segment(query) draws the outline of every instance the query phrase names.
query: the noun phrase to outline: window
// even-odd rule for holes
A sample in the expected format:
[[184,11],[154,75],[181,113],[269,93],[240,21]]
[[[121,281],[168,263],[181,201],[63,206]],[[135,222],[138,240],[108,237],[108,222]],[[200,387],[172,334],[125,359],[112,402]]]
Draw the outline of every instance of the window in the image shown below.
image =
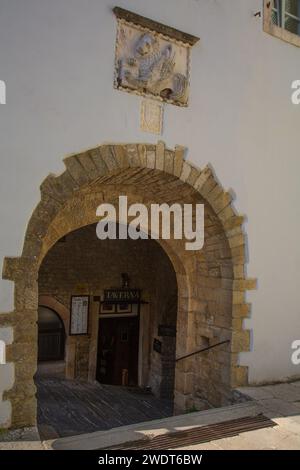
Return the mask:
[[274,0],[274,4],[272,10],[272,22],[276,25],[289,31],[292,33],[300,35],[300,0]]
[[265,0],[264,5],[264,30],[269,33],[283,40],[300,47],[300,0]]

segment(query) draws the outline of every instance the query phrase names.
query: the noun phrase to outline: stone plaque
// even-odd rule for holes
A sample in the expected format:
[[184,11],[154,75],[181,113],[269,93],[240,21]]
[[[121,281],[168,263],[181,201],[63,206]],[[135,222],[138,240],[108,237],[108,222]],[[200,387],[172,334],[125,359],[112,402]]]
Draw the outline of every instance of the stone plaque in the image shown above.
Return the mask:
[[[115,88],[145,96],[153,97],[159,100],[181,106],[188,106],[190,64],[191,36],[147,19],[118,8],[113,9],[118,19],[115,61],[115,79],[114,84]],[[199,38],[194,38],[193,43]]]
[[163,134],[162,133],[163,123],[163,104],[156,101],[146,99],[142,101],[141,108],[141,131],[159,135]]

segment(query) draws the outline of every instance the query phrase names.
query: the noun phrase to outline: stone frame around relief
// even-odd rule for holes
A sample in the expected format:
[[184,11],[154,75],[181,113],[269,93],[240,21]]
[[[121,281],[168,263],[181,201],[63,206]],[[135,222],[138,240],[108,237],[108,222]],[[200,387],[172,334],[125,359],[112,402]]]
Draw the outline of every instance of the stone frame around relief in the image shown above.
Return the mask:
[[[190,79],[190,52],[192,45],[199,39],[194,37],[160,24],[121,9],[115,7],[114,11],[117,17],[117,33],[115,53],[114,88],[120,90],[179,106],[184,107],[188,106]],[[166,30],[169,35],[173,33],[174,37],[164,34]]]

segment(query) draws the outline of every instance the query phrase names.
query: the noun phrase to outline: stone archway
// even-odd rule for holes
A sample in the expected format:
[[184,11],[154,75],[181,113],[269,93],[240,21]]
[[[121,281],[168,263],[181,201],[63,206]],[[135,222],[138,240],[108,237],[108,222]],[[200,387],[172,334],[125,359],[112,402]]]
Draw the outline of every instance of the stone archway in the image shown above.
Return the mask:
[[238,365],[238,353],[250,350],[250,332],[243,329],[243,319],[248,316],[250,308],[245,299],[245,291],[256,287],[256,282],[245,277],[245,237],[242,227],[244,218],[237,215],[232,205],[232,196],[221,187],[211,169],[206,166],[202,171],[184,159],[184,149],[176,146],[175,151],[167,149],[162,141],[155,146],[143,144],[117,145],[105,145],[68,157],[64,161],[66,169],[60,176],[49,175],[41,186],[41,199],[30,220],[26,233],[22,255],[17,258],[5,258],[2,278],[15,282],[15,308],[13,312],[0,315],[0,327],[13,327],[14,342],[7,346],[7,362],[14,363],[15,377],[12,388],[4,392],[3,399],[10,402],[12,411],[10,425],[14,427],[30,426],[36,424],[36,402],[33,378],[36,368],[37,330],[36,326],[38,299],[37,279],[39,266],[51,246],[69,231],[96,222],[96,208],[102,201],[114,203],[120,194],[128,194],[129,203],[142,202],[148,206],[152,202],[205,202],[205,246],[201,253],[185,252],[182,240],[159,241],[171,260],[176,272],[178,287],[178,320],[177,327],[180,331],[176,355],[181,356],[216,340],[230,339],[230,345],[207,354],[179,362],[176,371],[175,401],[179,409],[189,408],[199,396],[221,405],[229,400],[230,389],[247,384],[247,368]]

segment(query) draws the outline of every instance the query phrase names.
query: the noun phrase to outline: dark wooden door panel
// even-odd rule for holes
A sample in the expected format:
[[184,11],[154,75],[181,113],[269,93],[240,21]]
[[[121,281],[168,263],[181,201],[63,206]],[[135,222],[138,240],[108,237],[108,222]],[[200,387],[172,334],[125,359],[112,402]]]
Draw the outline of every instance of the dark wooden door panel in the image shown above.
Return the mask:
[[138,379],[138,355],[139,333],[139,321],[138,317],[122,318],[100,319],[99,324],[98,350],[97,369],[97,380],[102,383],[117,385],[129,385],[133,386],[137,385]]

